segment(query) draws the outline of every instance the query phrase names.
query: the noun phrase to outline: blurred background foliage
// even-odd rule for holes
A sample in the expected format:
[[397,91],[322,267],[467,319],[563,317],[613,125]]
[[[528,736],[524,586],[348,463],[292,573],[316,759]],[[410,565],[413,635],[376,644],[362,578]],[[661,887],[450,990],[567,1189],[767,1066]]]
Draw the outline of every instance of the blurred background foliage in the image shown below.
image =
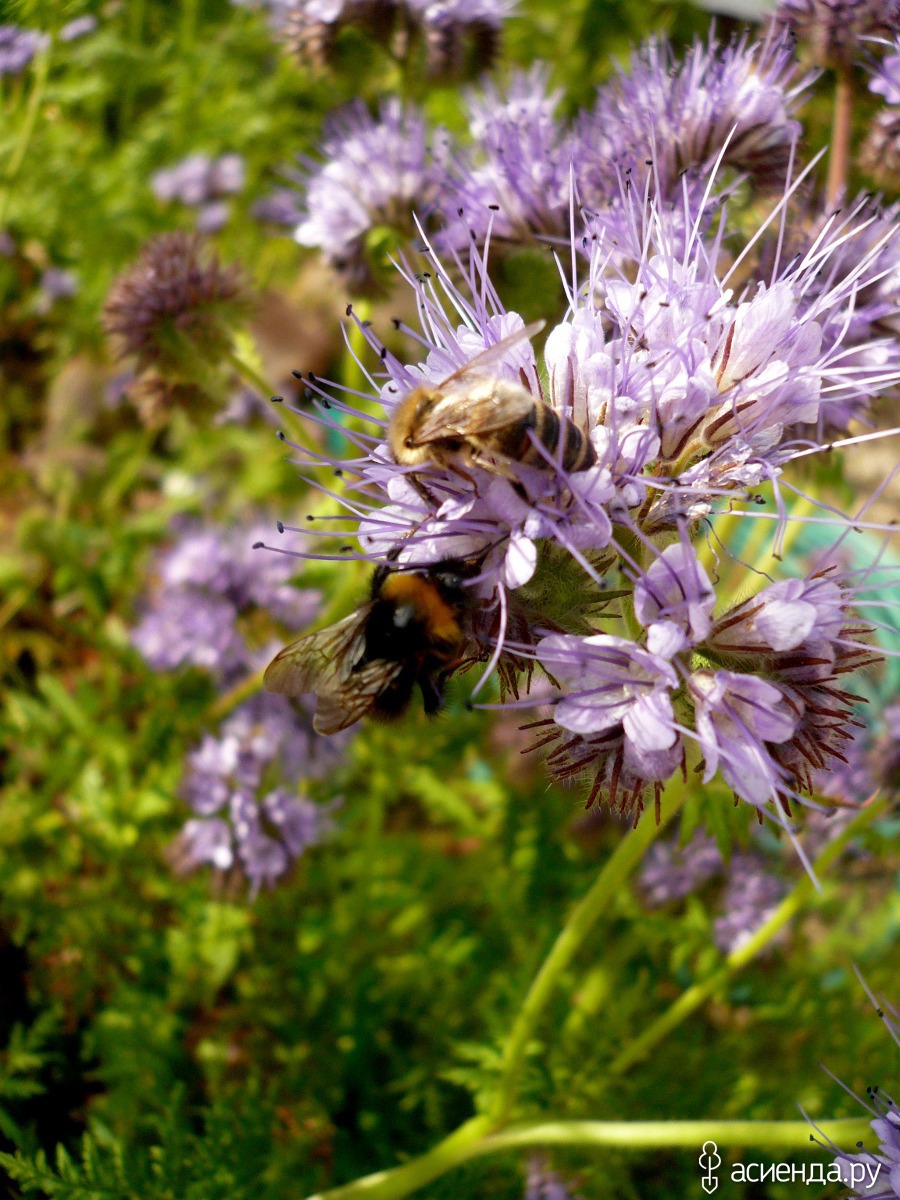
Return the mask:
[[[287,521],[303,515],[304,485],[284,456],[263,396],[253,395],[238,419],[193,420],[178,411],[163,426],[147,427],[129,402],[102,333],[100,312],[111,283],[153,234],[193,224],[192,210],[156,199],[149,177],[192,152],[241,154],[247,178],[214,242],[223,261],[242,263],[255,292],[255,361],[272,390],[289,388],[292,367],[340,376],[343,350],[338,320],[348,297],[307,252],[251,214],[300,154],[313,153],[326,112],[339,102],[396,88],[395,67],[362,39],[349,38],[328,81],[298,67],[273,39],[263,11],[219,0],[129,0],[99,4],[0,3],[0,19],[49,33],[52,42],[24,74],[0,80],[0,227],[12,244],[0,257],[0,686],[0,1141],[11,1173],[4,1191],[67,1197],[298,1197],[423,1151],[467,1117],[495,1083],[501,1039],[561,922],[627,829],[619,819],[581,811],[579,791],[549,787],[514,718],[466,712],[467,679],[455,684],[443,716],[359,730],[335,775],[310,785],[313,799],[343,798],[333,835],[304,855],[287,878],[253,898],[241,876],[179,873],[171,848],[189,812],[178,793],[187,751],[216,723],[218,690],[201,670],[154,673],[128,641],[175,517],[236,521],[251,511]],[[856,1105],[817,1065],[824,1061],[856,1090],[900,1065],[849,966],[857,961],[874,988],[897,996],[897,820],[876,824],[824,882],[824,893],[761,958],[726,982],[638,1067],[611,1077],[604,1067],[684,990],[722,965],[711,931],[721,906],[721,882],[653,911],[627,886],[552,998],[516,1115],[606,1118],[795,1118],[798,1103],[815,1116],[857,1115]],[[572,111],[649,31],[668,32],[678,45],[707,30],[709,15],[684,4],[525,0],[505,31],[505,62],[548,61]],[[659,1197],[697,1194],[694,1153],[554,1157],[583,1196]],[[428,1197],[519,1197],[524,1164],[513,1155],[480,1161],[429,1186]],[[692,799],[682,828],[710,822],[725,846],[753,841],[747,814],[713,789]],[[430,89],[428,112],[452,128],[460,120],[456,87]],[[789,887],[803,874],[788,846],[765,847]],[[51,298],[41,282],[49,267],[72,273],[71,294]],[[66,21],[93,15],[97,28],[69,43],[57,37]],[[333,568],[311,563],[297,581],[329,592]],[[791,1185],[767,1184],[743,1194],[786,1198]]]

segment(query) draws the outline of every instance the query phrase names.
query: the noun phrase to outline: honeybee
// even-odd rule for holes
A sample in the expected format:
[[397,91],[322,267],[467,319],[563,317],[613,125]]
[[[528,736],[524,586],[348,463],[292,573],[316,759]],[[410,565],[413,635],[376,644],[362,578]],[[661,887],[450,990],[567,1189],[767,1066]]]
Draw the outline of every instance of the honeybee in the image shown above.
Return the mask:
[[395,460],[401,465],[416,466],[432,463],[460,472],[460,468],[477,466],[505,477],[510,475],[508,464],[513,462],[547,469],[553,456],[570,472],[584,470],[596,463],[596,452],[587,435],[572,420],[565,420],[549,405],[518,383],[492,378],[486,371],[514,346],[543,329],[543,320],[523,326],[492,346],[436,385],[423,384],[410,391],[396,407],[388,425],[388,443]]
[[377,569],[372,581],[370,600],[355,612],[327,628],[304,637],[282,650],[265,670],[264,684],[269,691],[292,696],[314,691],[318,702],[313,726],[319,734],[334,734],[367,715],[386,722],[400,717],[410,705],[416,684],[422,691],[425,713],[433,714],[442,707],[445,681],[462,659],[468,640],[463,628],[464,615],[471,602],[464,580],[476,569],[472,563],[452,559],[418,572],[384,566]]

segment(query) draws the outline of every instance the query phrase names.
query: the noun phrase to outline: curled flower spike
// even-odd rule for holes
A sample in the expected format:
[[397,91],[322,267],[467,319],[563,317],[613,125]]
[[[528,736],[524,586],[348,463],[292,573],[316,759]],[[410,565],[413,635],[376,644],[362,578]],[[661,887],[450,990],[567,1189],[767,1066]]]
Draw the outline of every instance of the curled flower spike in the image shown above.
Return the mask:
[[393,98],[383,103],[377,120],[360,101],[331,116],[321,149],[324,165],[308,164],[309,175],[305,199],[306,215],[295,230],[295,238],[301,245],[320,248],[329,263],[340,272],[357,293],[374,288],[386,248],[397,229],[411,235],[414,229],[414,211],[424,220],[437,208],[444,173],[439,150],[441,135],[427,132],[424,119]]
[[[589,804],[597,795],[635,816],[692,757],[708,782],[718,772],[740,797],[760,810],[772,801],[784,808],[812,787],[812,772],[840,756],[854,728],[854,697],[840,685],[845,673],[875,659],[852,612],[858,580],[820,566],[799,580],[751,585],[756,597],[729,609],[691,543],[695,529],[725,507],[739,512],[762,482],[776,487],[799,444],[808,453],[824,409],[890,388],[900,379],[822,328],[855,292],[881,251],[877,245],[845,276],[835,266],[826,291],[813,292],[812,281],[844,244],[838,239],[785,264],[736,295],[718,264],[721,237],[708,240],[701,217],[674,233],[660,200],[648,200],[642,210],[634,202],[632,247],[643,247],[631,262],[600,238],[586,246],[581,278],[573,244],[573,280],[562,285],[568,309],[546,336],[542,363],[531,342],[542,328],[505,309],[489,278],[485,252],[453,257],[447,266],[432,254],[429,271],[400,270],[415,297],[422,332],[395,323],[421,347],[411,363],[396,357],[366,322],[357,324],[380,364],[360,394],[311,378],[308,387],[322,405],[311,419],[329,426],[337,414],[354,418],[353,430],[340,426],[356,451],[346,462],[296,447],[301,463],[338,470],[345,482],[336,498],[364,558],[388,573],[437,579],[438,564],[454,563],[468,600],[454,620],[467,640],[450,670],[481,662],[499,673],[503,698],[523,706],[534,671],[542,672],[557,686],[548,715],[535,725],[553,775],[591,780]],[[318,681],[329,726],[339,728],[335,706],[364,667],[379,676],[370,638],[356,643],[349,635],[366,627],[358,615],[348,621],[341,668],[330,673],[299,670],[297,678]]]
[[663,195],[677,197],[682,188],[681,175],[704,176],[716,161],[750,177],[759,187],[783,189],[801,125],[793,118],[812,77],[798,78],[792,47],[787,39],[772,39],[761,45],[749,42],[746,36],[723,47],[710,38],[706,47],[697,41],[679,62],[668,43],[652,39],[634,55],[628,69],[599,89],[595,108],[582,118],[577,130],[578,158],[584,169],[579,175],[589,207],[616,199],[623,171],[627,171],[640,192],[646,183]]

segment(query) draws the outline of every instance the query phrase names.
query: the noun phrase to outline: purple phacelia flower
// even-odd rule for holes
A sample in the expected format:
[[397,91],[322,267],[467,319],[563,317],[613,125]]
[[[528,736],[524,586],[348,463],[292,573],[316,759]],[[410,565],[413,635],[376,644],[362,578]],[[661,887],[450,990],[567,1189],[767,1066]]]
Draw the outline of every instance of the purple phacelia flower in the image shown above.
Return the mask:
[[442,238],[443,244],[463,244],[471,235],[483,243],[490,228],[492,238],[513,242],[527,242],[537,237],[565,237],[569,228],[571,192],[571,167],[577,149],[556,111],[563,94],[549,88],[547,67],[538,63],[527,72],[516,72],[505,89],[490,84],[469,98],[469,123],[473,144],[470,162],[458,162],[454,171],[455,187],[446,189],[445,210],[449,226]]
[[230,153],[214,159],[204,154],[192,154],[174,166],[158,171],[151,178],[151,186],[157,198],[165,202],[178,201],[191,207],[202,208],[221,197],[238,193],[243,189],[245,180],[244,163],[241,155]]
[[660,906],[686,897],[723,870],[723,861],[715,840],[698,829],[683,847],[674,841],[654,843],[644,858],[638,876],[639,886],[647,904],[652,907]]
[[[738,511],[762,484],[771,484],[780,500],[781,473],[795,455],[812,453],[823,410],[892,389],[900,379],[900,366],[885,369],[823,327],[846,312],[883,248],[875,243],[846,276],[835,268],[826,291],[813,286],[843,245],[839,238],[775,266],[736,292],[734,254],[719,257],[729,229],[727,207],[717,208],[720,230],[710,240],[702,213],[674,232],[664,198],[631,197],[629,258],[602,237],[584,247],[575,229],[563,286],[568,308],[549,331],[541,360],[531,343],[538,329],[505,308],[490,279],[486,252],[452,256],[449,266],[431,252],[427,270],[400,269],[415,299],[422,332],[395,323],[419,345],[410,362],[394,355],[366,322],[357,327],[378,357],[370,400],[381,408],[367,418],[349,391],[313,378],[308,386],[323,402],[313,419],[328,424],[352,416],[354,455],[343,462],[312,451],[308,462],[345,472],[343,503],[360,545],[357,557],[400,571],[423,571],[445,559],[463,559],[472,602],[464,616],[468,662],[481,660],[499,671],[503,700],[525,691],[537,670],[557,683],[547,717],[534,724],[553,775],[593,779],[589,802],[597,796],[635,815],[692,756],[703,755],[707,781],[718,771],[748,803],[783,810],[811,785],[812,770],[840,752],[854,721],[851,696],[838,683],[845,673],[873,659],[851,614],[860,581],[814,569],[806,579],[760,588],[754,599],[716,616],[717,590],[691,543],[699,526],[724,509]],[[397,450],[397,409],[418,388],[437,389],[453,419],[414,462]],[[512,388],[524,428],[519,450],[502,450],[470,420],[470,411],[492,413]],[[559,432],[567,422],[578,430],[578,455]],[[609,633],[597,624],[608,617],[619,621]]]
[[890,105],[900,105],[900,37],[896,37],[893,48],[894,52],[886,55],[883,59],[874,63],[872,73],[872,78],[869,85],[871,91],[883,97],[885,102]]
[[429,143],[440,135],[428,132],[423,119],[393,98],[384,102],[376,120],[360,101],[331,116],[321,150],[323,165],[311,164],[305,199],[305,216],[294,232],[299,244],[320,249],[330,264],[344,275],[356,290],[372,287],[385,259],[371,243],[378,233],[399,230],[410,236],[414,233],[414,212],[424,221],[436,209],[445,175]]
[[239,631],[239,616],[254,609],[266,610],[290,628],[299,628],[313,620],[319,601],[318,593],[292,586],[289,581],[294,572],[291,560],[257,555],[252,548],[263,533],[263,527],[250,525],[227,529],[219,527],[187,527],[170,550],[163,553],[157,567],[158,585],[151,590],[147,611],[132,633],[132,642],[154,670],[164,671],[190,664],[227,680],[255,665],[255,655]]
[[776,27],[787,29],[808,46],[815,61],[820,65],[846,69],[855,61],[862,58],[865,50],[870,48],[873,39],[894,37],[900,24],[900,0],[780,0],[773,19]]
[[764,860],[757,854],[736,854],[731,860],[727,885],[723,901],[724,913],[714,921],[714,941],[723,953],[729,954],[742,948],[768,919],[772,915],[784,893],[784,884],[768,870]]
[[693,44],[680,63],[668,43],[652,39],[633,57],[627,72],[601,87],[594,110],[582,117],[578,127],[579,158],[585,166],[580,180],[589,206],[616,199],[624,174],[641,193],[648,181],[652,190],[677,198],[683,187],[683,176],[704,177],[715,161],[749,176],[759,186],[782,188],[801,128],[793,116],[811,79],[798,79],[791,48],[785,40],[751,44],[745,37],[727,46]]
[[544,1159],[534,1156],[528,1160],[526,1172],[525,1190],[523,1200],[578,1200],[578,1196],[549,1165]]
[[131,642],[155,671],[169,671],[188,664],[227,677],[250,664],[247,649],[235,626],[235,609],[225,598],[185,589],[161,594],[132,632]]
[[0,25],[0,77],[17,75],[22,73],[38,52],[44,48],[48,40],[46,35],[33,30],[24,29],[14,25]]
[[276,189],[253,206],[252,211],[253,216],[259,221],[289,228],[295,228],[301,220],[302,214],[297,193],[293,188],[282,187]]
[[59,33],[60,40],[64,42],[72,42],[93,32],[98,26],[98,21],[94,16],[87,15],[74,19],[63,26]]
[[189,756],[181,793],[197,815],[187,822],[180,838],[178,858],[185,868],[207,864],[224,871],[239,863],[256,893],[263,884],[273,885],[308,848],[318,843],[332,830],[335,804],[319,805],[279,784],[279,780],[313,779],[332,770],[339,760],[340,747],[314,733],[309,712],[304,704],[269,695],[257,695],[233,712],[215,736],[208,733]]

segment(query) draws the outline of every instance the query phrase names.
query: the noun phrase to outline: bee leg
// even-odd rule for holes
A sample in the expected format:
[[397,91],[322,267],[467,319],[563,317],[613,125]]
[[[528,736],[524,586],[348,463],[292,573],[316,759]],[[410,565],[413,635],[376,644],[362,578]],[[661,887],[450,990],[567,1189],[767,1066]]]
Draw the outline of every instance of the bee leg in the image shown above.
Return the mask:
[[420,479],[417,474],[411,473],[408,477],[410,482],[419,495],[431,509],[436,510],[439,506],[439,502],[435,496]]
[[456,462],[450,462],[446,464],[446,469],[466,481],[472,488],[476,496],[481,496],[475,478]]

